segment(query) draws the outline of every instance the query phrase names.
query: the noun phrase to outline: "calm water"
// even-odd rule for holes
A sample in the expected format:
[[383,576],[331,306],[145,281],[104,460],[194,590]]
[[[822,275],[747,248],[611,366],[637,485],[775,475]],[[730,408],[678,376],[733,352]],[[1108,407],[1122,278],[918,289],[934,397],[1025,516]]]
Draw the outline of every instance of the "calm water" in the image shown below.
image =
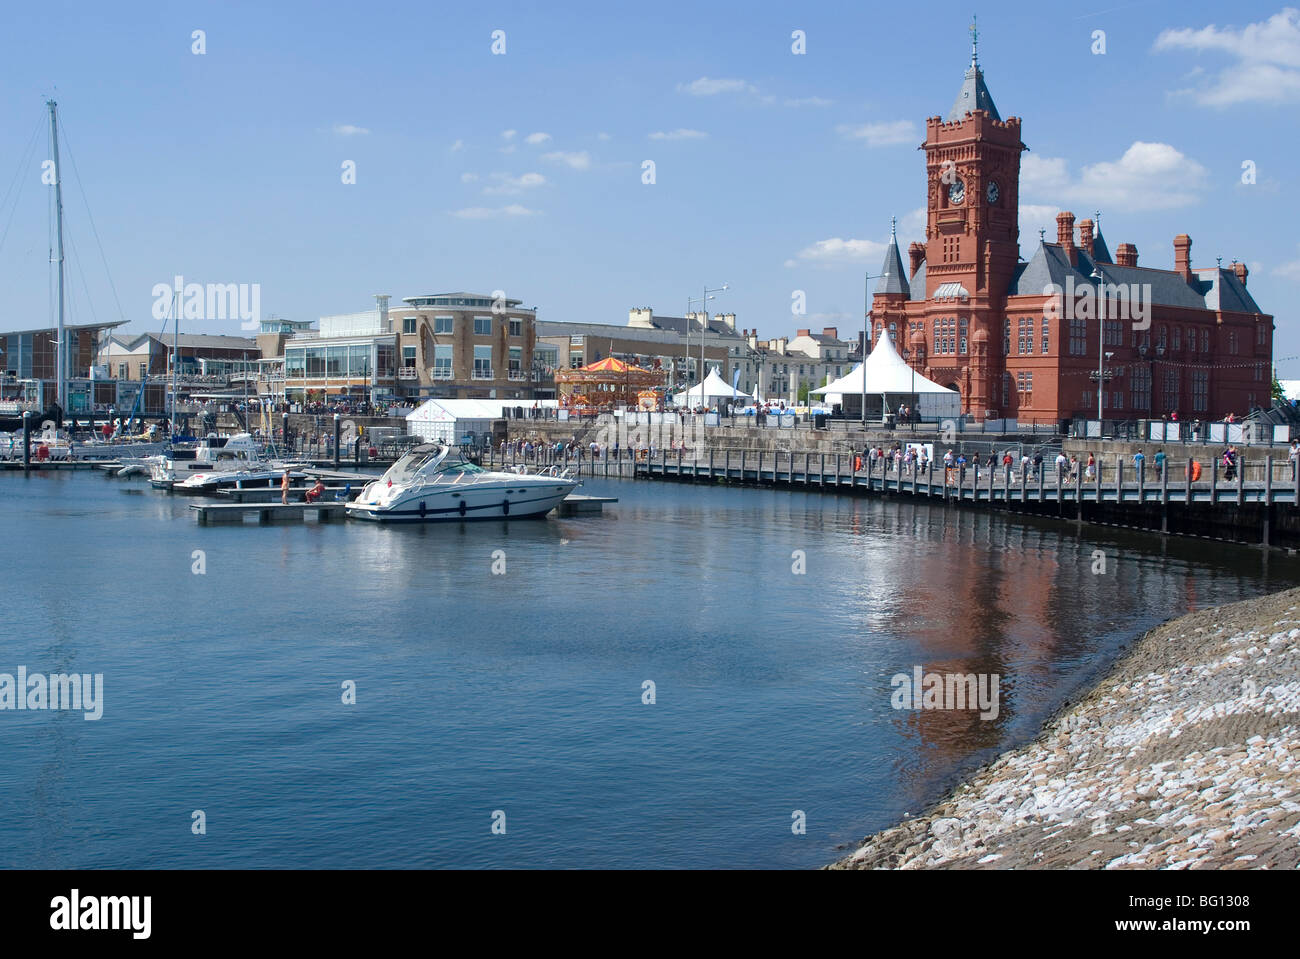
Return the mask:
[[[616,494],[622,502],[599,518],[401,528],[346,524],[198,528],[182,499],[96,474],[0,475],[6,597],[0,671],[104,673],[104,718],[89,723],[78,713],[0,711],[0,867],[572,867],[818,867],[865,834],[919,810],[973,767],[1026,738],[1140,631],[1169,616],[1300,582],[1296,561],[1239,548],[993,519],[969,512],[822,495],[609,481],[588,482],[586,492]],[[913,667],[1001,674],[1001,715],[987,723],[969,712],[893,711],[889,678]],[[1091,573],[1093,549],[1108,553],[1108,575]],[[356,681],[357,705],[341,704],[341,682]],[[191,812],[206,812],[207,835],[191,835]],[[807,835],[791,834],[793,810],[807,813]],[[493,810],[506,812],[506,836],[491,834]],[[194,549],[206,551],[206,575],[192,574]],[[807,574],[792,574],[792,551],[804,550]],[[657,703],[642,704],[642,681],[655,682]],[[491,574],[495,550],[505,551],[506,575]]]

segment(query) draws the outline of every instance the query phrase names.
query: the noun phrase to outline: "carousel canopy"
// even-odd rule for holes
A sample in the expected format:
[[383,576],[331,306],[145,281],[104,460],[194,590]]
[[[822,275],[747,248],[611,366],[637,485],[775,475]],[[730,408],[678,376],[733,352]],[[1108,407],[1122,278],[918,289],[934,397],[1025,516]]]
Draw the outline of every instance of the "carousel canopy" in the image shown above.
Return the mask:
[[745,400],[753,399],[750,395],[738,389],[734,389],[719,376],[716,366],[710,370],[703,383],[675,395],[674,400],[676,405],[706,404],[713,400],[734,398]]
[[614,357],[610,356],[577,369],[557,370],[555,374],[556,383],[574,383],[578,384],[599,383],[610,383],[640,388],[646,386],[662,384],[665,375],[662,371],[648,370],[625,362]]

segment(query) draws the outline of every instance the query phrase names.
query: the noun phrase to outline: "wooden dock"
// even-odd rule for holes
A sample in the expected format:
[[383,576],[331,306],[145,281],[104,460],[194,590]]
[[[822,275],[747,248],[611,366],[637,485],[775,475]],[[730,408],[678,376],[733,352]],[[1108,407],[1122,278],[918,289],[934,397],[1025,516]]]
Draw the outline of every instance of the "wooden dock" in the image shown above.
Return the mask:
[[[278,502],[280,490],[228,490],[222,492],[243,497],[274,493],[275,501],[206,502],[191,504],[190,509],[194,511],[199,525],[204,526],[231,524],[236,525],[242,524],[247,516],[256,516],[260,525],[303,522],[307,512],[314,511],[319,522],[332,522],[335,517],[346,518],[346,503],[323,498],[316,503],[294,502],[286,504]],[[555,508],[558,516],[588,515],[601,513],[605,504],[617,502],[618,498],[571,494]]]
[[562,517],[601,513],[605,504],[618,502],[617,497],[602,497],[583,494],[571,493],[562,501],[556,509],[556,514]]
[[332,521],[336,516],[344,517],[346,503],[322,501],[315,503],[196,503],[189,507],[196,512],[198,524],[204,526],[231,524],[242,524],[246,516],[255,515],[260,525],[303,522],[308,511],[315,511],[318,521],[323,523]]
[[[1026,473],[1008,466],[970,466],[946,470],[942,462],[927,464],[926,470],[895,469],[878,459],[873,468],[854,471],[850,454],[711,450],[707,457],[691,460],[663,453],[649,461],[637,461],[635,478],[730,484],[924,499],[934,502],[1039,514],[1182,535],[1201,536],[1274,545],[1279,533],[1293,546],[1300,544],[1300,471],[1293,477],[1285,460],[1276,465],[1271,457],[1238,470],[1230,481],[1214,463],[1193,483],[1189,462],[1168,461],[1162,473],[1149,465],[1141,474],[1131,464],[1108,463],[1090,479],[1058,481],[1054,470],[1045,464]],[[1246,480],[1247,467],[1259,479]]]

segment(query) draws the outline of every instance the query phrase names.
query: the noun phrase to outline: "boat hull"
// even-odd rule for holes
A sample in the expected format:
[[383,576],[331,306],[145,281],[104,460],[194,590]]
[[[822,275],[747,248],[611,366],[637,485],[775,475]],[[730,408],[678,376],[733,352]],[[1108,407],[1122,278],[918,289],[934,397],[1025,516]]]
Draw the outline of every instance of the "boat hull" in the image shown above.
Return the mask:
[[544,488],[533,489],[525,488],[506,493],[503,489],[487,490],[425,490],[403,496],[388,505],[352,503],[347,506],[347,515],[352,518],[382,523],[418,523],[455,522],[498,519],[518,520],[543,518],[558,505],[578,486],[577,482],[546,483]]

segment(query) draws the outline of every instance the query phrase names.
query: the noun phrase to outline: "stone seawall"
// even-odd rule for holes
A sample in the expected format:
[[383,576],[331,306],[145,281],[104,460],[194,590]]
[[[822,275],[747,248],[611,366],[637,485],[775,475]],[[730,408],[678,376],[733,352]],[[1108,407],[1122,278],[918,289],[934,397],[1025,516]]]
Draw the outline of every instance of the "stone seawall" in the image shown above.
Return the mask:
[[1296,868],[1300,860],[1300,588],[1274,595],[1190,614],[1147,632],[1088,696],[1058,714],[1032,743],[1003,754],[923,815],[868,837],[857,851],[829,867],[866,869],[983,868],[1199,869]]

